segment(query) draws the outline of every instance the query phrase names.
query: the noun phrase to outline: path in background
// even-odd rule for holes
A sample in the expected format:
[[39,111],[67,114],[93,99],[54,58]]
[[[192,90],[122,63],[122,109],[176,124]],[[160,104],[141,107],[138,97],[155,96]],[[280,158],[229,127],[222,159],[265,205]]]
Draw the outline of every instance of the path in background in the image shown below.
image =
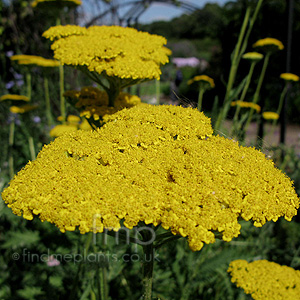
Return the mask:
[[[298,125],[292,124],[294,125],[287,125],[286,137],[286,141],[285,145],[289,147],[293,147],[296,153],[300,154],[300,124]],[[275,134],[271,134],[271,124],[265,123],[264,128],[265,131],[263,148],[267,149],[273,146],[279,146],[280,130],[280,125],[276,126],[274,133]],[[256,145],[257,136],[257,132],[258,132],[256,123],[251,123],[247,132],[246,145],[251,146]],[[183,104],[188,106],[188,103],[180,103],[180,100],[174,102],[168,97],[161,95],[160,104],[181,105]],[[155,96],[142,96],[142,101],[146,102],[150,104],[156,104],[156,100]],[[227,120],[224,125],[228,132],[231,126],[232,122]],[[226,132],[224,134],[226,137]]]
[[[300,125],[296,125],[287,125],[286,137],[286,141],[285,145],[289,147],[293,147],[296,153],[300,154]],[[264,127],[265,133],[264,137],[264,141],[263,148],[269,148],[272,146],[279,146],[280,131],[280,127],[281,126],[277,125],[273,134],[271,134],[271,124],[265,124]],[[256,144],[258,128],[256,123],[252,123],[247,131],[246,145],[254,145]],[[224,124],[226,128],[230,128],[232,122],[228,121]]]

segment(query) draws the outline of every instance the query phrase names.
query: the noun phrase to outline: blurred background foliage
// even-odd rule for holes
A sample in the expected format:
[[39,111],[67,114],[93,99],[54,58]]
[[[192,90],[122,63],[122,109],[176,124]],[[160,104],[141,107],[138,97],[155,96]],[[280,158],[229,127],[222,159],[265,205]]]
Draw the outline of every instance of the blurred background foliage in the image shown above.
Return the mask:
[[[230,57],[237,39],[247,6],[255,6],[257,0],[238,0],[236,1],[229,1],[223,6],[213,3],[208,3],[202,8],[190,14],[186,14],[168,21],[158,21],[148,24],[143,24],[142,16],[137,20],[141,23],[137,25],[140,30],[161,35],[167,38],[169,46],[173,52],[172,57],[196,57],[209,63],[205,73],[216,81],[216,88],[206,95],[207,100],[203,103],[205,112],[211,110],[214,98],[217,94],[219,99],[223,99],[228,74],[231,62]],[[50,13],[31,8],[30,1],[21,0],[6,1],[0,0],[1,13],[0,26],[0,56],[1,76],[0,88],[5,93],[5,84],[14,79],[10,60],[6,53],[12,50],[14,54],[22,53],[43,56],[47,58],[52,58],[52,53],[49,46],[49,42],[40,35],[55,22],[57,16]],[[287,29],[288,13],[287,0],[270,0],[264,2],[249,40],[249,46],[247,51],[252,51],[251,45],[259,39],[266,37],[273,37],[282,41],[285,46],[287,45]],[[278,98],[282,88],[282,82],[278,76],[286,70],[286,48],[274,55],[268,68],[261,96],[265,99],[265,105],[268,110],[276,109],[277,102],[273,100]],[[298,22],[294,22],[292,35],[293,39],[292,64],[290,72],[297,74],[300,64],[299,50],[300,26]],[[292,122],[297,122],[300,111],[300,99],[299,88],[292,91],[293,96],[287,108],[288,119]],[[62,24],[78,24],[85,13],[82,7],[80,9],[61,12]],[[181,97],[190,99],[193,103],[197,97],[197,90],[192,87],[187,91],[183,83],[179,90]],[[247,74],[249,65],[247,61],[241,61],[236,81],[240,82]],[[194,67],[193,73],[183,68],[183,82],[204,71]],[[300,2],[295,0],[294,11],[294,19],[298,20],[300,16]],[[174,72],[163,72],[162,80],[174,80]],[[254,79],[258,77],[261,68],[257,67],[254,72]],[[66,83],[72,85],[74,79],[72,75]],[[250,86],[249,95],[255,88],[255,82]],[[91,5],[102,1],[91,0]],[[15,91],[15,86],[8,90],[12,93]],[[166,69],[171,68],[167,64]],[[99,19],[97,24],[102,23]]]
[[[231,260],[238,259],[268,259],[300,269],[300,218],[296,217],[291,223],[281,219],[278,223],[269,222],[261,229],[253,227],[249,222],[242,222],[241,235],[230,243],[219,241],[211,245],[206,245],[201,252],[191,253],[184,238],[158,250],[160,260],[155,264],[154,293],[156,299],[252,299],[233,285],[226,271]],[[61,233],[57,228],[48,223],[42,223],[38,220],[28,221],[12,214],[1,199],[0,206],[0,299],[85,299],[89,297],[89,281],[93,276],[93,264],[83,264],[77,273],[80,262],[62,262],[56,266],[49,266],[47,262],[35,261],[14,260],[12,256],[15,252],[21,255],[25,250],[33,254],[68,254],[75,255],[81,253],[86,237],[76,232]],[[215,79],[216,88],[206,93],[203,107],[205,112],[210,113],[215,97],[223,99],[230,66],[230,58],[239,33],[246,7],[256,5],[256,0],[229,1],[223,6],[209,3],[202,8],[189,15],[183,15],[170,21],[157,21],[150,24],[143,24],[142,15],[137,26],[141,30],[165,36],[168,40],[168,45],[173,51],[172,57],[196,57],[207,62],[204,73]],[[26,94],[25,68],[12,63],[9,57],[13,54],[27,54],[53,58],[49,43],[42,37],[42,33],[54,24],[57,16],[49,11],[33,10],[29,1],[21,0],[4,1],[0,0],[0,94]],[[0,131],[1,147],[0,166],[1,170],[0,189],[6,186],[9,180],[7,169],[7,158],[10,151],[14,151],[16,159],[15,164],[16,171],[21,169],[30,159],[24,128],[29,128],[34,138],[37,153],[45,143],[49,143],[49,130],[44,113],[43,75],[41,69],[32,67],[30,71],[32,75],[32,101],[39,104],[39,108],[27,116],[21,116],[15,132],[15,142],[14,149],[6,148],[9,132],[10,113],[5,103],[0,103]],[[141,262],[128,262],[105,259],[102,263],[107,270],[107,275],[110,287],[110,299],[138,299],[140,295],[141,269]],[[287,0],[269,0],[264,2],[250,38],[248,51],[252,51],[251,45],[260,38],[273,37],[287,44]],[[271,59],[261,96],[265,98],[265,107],[269,110],[276,110],[283,85],[278,76],[285,71],[286,48],[275,54]],[[277,166],[294,180],[298,194],[300,194],[300,160],[298,152],[286,146],[268,149]],[[197,88],[186,85],[189,79],[204,72],[200,67],[182,67],[183,80],[178,89],[179,102],[188,105],[195,105],[198,93]],[[135,250],[127,245],[116,245],[115,241],[109,238],[107,245],[97,243],[95,251],[108,254],[117,254],[119,258],[125,253],[136,254]],[[299,122],[300,104],[300,95],[299,88],[296,84],[291,90],[287,113],[289,122]],[[53,114],[56,118],[59,114],[59,104],[58,71],[54,69],[49,71],[50,96]],[[177,70],[172,62],[162,68],[161,93],[168,99]],[[296,20],[293,27],[293,44],[291,72],[299,75],[300,58],[299,54],[300,23]],[[92,84],[73,69],[65,68],[65,90],[73,89]],[[62,10],[60,17],[63,24],[79,24],[84,12],[83,7],[75,10]],[[131,92],[138,92],[148,99],[155,96],[155,83],[149,81]],[[248,74],[249,63],[242,61],[237,76],[238,83]],[[300,21],[300,2],[295,0],[294,19]],[[261,68],[256,68],[254,78],[258,78]],[[254,92],[255,82],[250,87],[250,96]],[[90,0],[91,5],[102,1]],[[68,113],[76,113],[68,106]]]

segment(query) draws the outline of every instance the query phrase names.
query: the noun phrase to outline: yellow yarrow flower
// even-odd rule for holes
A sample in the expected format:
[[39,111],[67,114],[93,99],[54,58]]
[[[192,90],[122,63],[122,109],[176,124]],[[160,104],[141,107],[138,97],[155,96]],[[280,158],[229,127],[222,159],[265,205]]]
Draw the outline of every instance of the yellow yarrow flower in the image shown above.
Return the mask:
[[278,120],[279,118],[279,114],[275,112],[263,112],[262,116],[263,116],[264,119],[269,120]]
[[188,85],[189,85],[195,82],[199,82],[208,83],[208,84],[210,88],[214,88],[215,87],[214,80],[210,77],[206,75],[198,75],[192,78],[192,79],[188,81]]
[[[63,134],[77,131],[78,129],[87,130],[91,130],[93,129],[86,119],[84,119],[81,123],[81,118],[75,115],[68,115],[66,122],[66,124],[60,124],[52,128],[49,134],[52,137],[57,137],[63,135]],[[62,115],[56,118],[59,121],[63,121]]]
[[81,0],[34,0],[31,4],[31,5],[33,8],[37,7],[41,7],[46,8],[50,6],[55,7],[61,8],[64,7],[74,7],[79,6],[83,3],[82,2]]
[[35,65],[43,67],[58,67],[60,64],[60,62],[56,60],[43,58],[43,57],[31,55],[15,55],[11,57],[11,60],[16,61],[17,61],[18,64],[23,65]]
[[62,135],[66,133],[74,132],[78,130],[78,126],[73,124],[59,124],[61,125],[57,125],[53,128],[51,130],[49,134],[52,137],[57,137]]
[[37,105],[32,105],[26,104],[28,105],[16,106],[11,106],[10,108],[10,112],[18,114],[22,114],[33,110],[37,108],[39,106]]
[[281,75],[280,73],[280,78],[285,80],[286,81],[295,81],[295,82],[299,81],[299,76],[296,75],[291,73],[282,73]]
[[79,129],[84,130],[93,130],[93,128],[89,123],[87,120],[88,119],[84,119],[80,125],[79,124]]
[[108,106],[109,102],[108,96],[106,92],[99,89],[95,87],[84,87],[79,91],[68,91],[63,95],[81,111],[81,116],[89,119],[91,118],[96,121],[102,120],[105,115],[110,115],[116,113],[116,112],[125,108],[130,108],[136,105],[141,104],[141,99],[137,96],[122,92],[116,97],[115,102],[113,107]]
[[282,266],[276,263],[265,260],[260,260],[249,263],[244,260],[236,260],[231,262],[228,271],[232,277],[231,281],[236,284],[237,287],[242,287],[246,294],[250,294],[253,299],[258,300],[263,300],[270,299],[275,300],[279,299],[292,300],[299,299],[300,291],[300,271],[299,271],[287,266]]
[[6,101],[4,100],[13,101],[25,101],[27,102],[31,100],[26,96],[22,95],[10,94],[5,94],[0,97],[0,101]]
[[108,96],[106,92],[99,89],[95,87],[84,87],[79,91],[68,91],[65,93],[65,97],[70,98],[71,98],[71,102],[75,103],[75,107],[80,108],[78,109],[88,106],[108,106],[109,102]]
[[49,28],[42,36],[54,41],[51,47],[54,52],[54,57],[59,60],[63,64],[85,68],[91,72],[95,72],[110,77],[117,77],[123,80],[122,85],[126,85],[126,79],[136,80],[155,79],[159,79],[161,73],[160,66],[168,62],[168,56],[170,51],[165,47],[166,39],[157,35],[152,35],[146,32],[140,32],[135,29],[116,26],[94,26],[87,28],[72,25],[68,26],[57,26]]
[[79,124],[81,122],[81,118],[75,115],[68,115],[67,120],[68,123],[77,124]]
[[78,131],[58,137],[55,141],[44,147],[35,161],[30,163],[18,173],[3,192],[1,196],[14,213],[29,220],[38,215],[41,220],[53,223],[62,231],[78,228],[81,233],[92,232],[102,232],[104,228],[118,230],[121,221],[129,230],[141,222],[161,226],[175,235],[187,237],[191,250],[200,250],[204,243],[213,243],[215,239],[215,231],[221,233],[223,240],[228,241],[239,235],[241,227],[237,219],[252,220],[258,228],[270,220],[276,221],[282,215],[289,221],[296,213],[299,206],[299,200],[290,179],[278,169],[258,150],[240,146],[237,142],[217,136],[212,136],[213,130],[210,124],[210,119],[196,109],[173,106],[153,106],[145,104],[122,110],[111,116],[107,116],[106,123],[102,128],[92,131]]
[[242,58],[253,61],[258,61],[262,59],[263,58],[263,54],[256,52],[247,52],[249,53],[245,53],[242,57]]
[[253,45],[254,49],[256,47],[263,47],[267,50],[265,51],[283,50],[284,48],[284,46],[281,41],[278,40],[274,38],[264,38],[259,40],[255,43]]
[[231,102],[231,106],[239,106],[245,108],[252,108],[257,111],[258,114],[261,110],[261,107],[259,105],[252,102],[248,102],[237,100],[239,101],[233,101]]

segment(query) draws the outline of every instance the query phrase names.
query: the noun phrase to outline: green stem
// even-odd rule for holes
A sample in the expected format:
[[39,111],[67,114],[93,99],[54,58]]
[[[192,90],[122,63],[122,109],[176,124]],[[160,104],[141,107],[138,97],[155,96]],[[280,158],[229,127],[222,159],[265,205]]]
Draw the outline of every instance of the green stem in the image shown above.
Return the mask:
[[[152,292],[153,278],[154,258],[154,254],[153,243],[148,244],[147,242],[143,247],[144,252],[143,271],[143,294],[142,299],[145,300],[152,300]],[[144,233],[144,239],[146,240],[150,240],[147,238],[151,238],[151,236],[149,237],[147,232]]]
[[[278,115],[280,115],[282,108],[284,100],[285,97],[289,87],[289,83],[287,81],[285,85],[285,86],[281,94],[278,107],[277,112]],[[273,120],[273,126],[275,126],[277,122],[277,120]]]
[[205,88],[201,87],[200,86],[198,97],[198,103],[197,107],[200,112],[202,108],[203,95],[205,91]]
[[28,71],[27,70],[26,76],[27,92],[27,96],[29,99],[30,101],[31,99],[31,73]]
[[257,4],[254,12],[252,17],[251,17],[249,26],[243,42],[243,44],[241,48],[241,51],[239,56],[239,60],[240,60],[247,47],[248,41],[250,35],[255,22],[259,11],[261,7],[262,3],[265,0],[259,0]]
[[35,160],[36,156],[35,150],[33,137],[31,136],[29,136],[28,139],[29,149],[30,153],[31,161]]
[[[247,93],[252,77],[255,65],[256,65],[256,61],[253,61],[251,64],[250,68],[245,85],[244,87],[240,98],[239,101],[243,102]],[[237,127],[240,127],[235,123],[237,123],[241,106],[237,105],[236,108],[233,120],[233,124],[232,129],[230,135],[231,136],[233,130],[238,129]]]
[[160,80],[155,80],[156,94],[156,104],[159,105],[160,105]]
[[9,174],[11,179],[13,178],[14,174],[14,167],[13,150],[14,140],[14,136],[15,124],[13,119],[10,124],[9,137],[9,158],[8,162],[9,164]]
[[44,79],[44,90],[45,94],[46,110],[47,123],[49,128],[51,128],[52,122],[51,106],[50,101],[49,90],[49,86],[48,79],[46,76]]
[[56,26],[57,26],[61,25],[61,21],[59,12],[57,12],[56,22]]
[[119,95],[121,91],[121,82],[119,78],[106,76],[107,79],[109,83],[109,87],[106,91],[108,95],[109,101],[109,105],[110,107],[114,107],[115,100]]
[[174,236],[173,234],[173,236],[162,241],[158,243],[154,246],[154,250],[155,248],[156,250],[165,244],[169,242],[177,240],[181,238],[183,236],[177,236],[179,235]]
[[[288,83],[287,81],[285,85],[285,86],[280,96],[279,104],[276,112],[280,117],[280,115],[282,108],[284,99],[288,89],[289,84]],[[275,130],[278,120],[279,119],[274,119],[272,122],[270,133],[271,137],[274,134]]]
[[135,244],[140,244],[140,240],[138,239],[136,239],[130,236],[128,236],[125,234],[121,233],[117,233],[111,230],[112,231],[106,230],[105,232],[106,234],[115,238],[117,237],[126,242],[128,242],[128,241]]
[[60,109],[63,123],[65,123],[66,117],[65,103],[65,99],[63,95],[64,93],[64,70],[63,65],[60,64],[59,67],[60,86]]
[[92,289],[90,295],[91,293],[91,300],[97,300],[96,295]]
[[[259,97],[260,92],[265,75],[266,70],[268,65],[271,52],[268,52],[265,56],[263,65],[261,73],[259,79],[258,83],[253,99],[253,103],[256,104],[257,104]],[[246,131],[251,122],[254,111],[254,108],[251,108],[250,111],[244,130]]]
[[[73,282],[71,293],[68,299],[71,300],[76,298],[77,300],[77,297],[75,297],[78,285],[79,280],[79,276],[82,270],[84,259],[81,259],[76,273],[75,278]],[[88,232],[84,247],[83,252],[83,256],[84,258],[87,254],[89,250],[92,240],[93,234]]]
[[[107,277],[106,274],[106,268],[105,261],[102,265],[100,262],[98,262],[96,272],[96,283],[97,295],[98,295],[97,299],[100,300],[104,300],[108,299]],[[104,249],[105,251],[105,233],[104,233],[100,236],[102,237],[101,242],[101,249]],[[93,249],[94,253],[98,253],[96,243],[94,241]]]
[[110,88],[107,92],[109,100],[109,105],[107,106],[114,107],[114,103],[116,98],[117,98],[120,93],[120,89],[114,88]]
[[96,275],[98,279],[97,281],[98,299],[101,300],[105,300],[107,299],[105,295],[105,280],[104,267],[99,267],[101,268],[97,268]]
[[218,130],[220,127],[222,122],[227,115],[229,106],[227,104],[232,87],[234,83],[239,61],[240,53],[240,49],[245,33],[249,19],[250,15],[250,8],[248,7],[246,11],[246,12],[242,26],[239,34],[238,41],[234,50],[229,77],[227,85],[226,92],[224,100],[224,107],[220,112],[217,121],[215,125],[215,130]]

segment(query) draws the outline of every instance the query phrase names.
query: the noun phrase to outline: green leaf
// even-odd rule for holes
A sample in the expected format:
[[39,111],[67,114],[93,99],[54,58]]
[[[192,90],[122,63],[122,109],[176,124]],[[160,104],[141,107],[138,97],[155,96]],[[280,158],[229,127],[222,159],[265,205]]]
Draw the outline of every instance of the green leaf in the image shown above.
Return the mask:
[[24,299],[32,300],[35,299],[39,299],[37,298],[45,293],[41,290],[41,287],[30,287],[28,286],[21,290],[19,290],[18,289],[17,294]]
[[51,285],[56,288],[62,287],[62,277],[58,276],[51,276],[49,279],[49,281],[50,285]]
[[11,231],[5,236],[5,240],[6,240],[1,246],[1,248],[6,249],[14,249],[27,247],[29,248],[33,245],[37,244],[40,240],[39,231],[34,231],[26,230],[22,232],[20,231],[14,232],[16,231]]

